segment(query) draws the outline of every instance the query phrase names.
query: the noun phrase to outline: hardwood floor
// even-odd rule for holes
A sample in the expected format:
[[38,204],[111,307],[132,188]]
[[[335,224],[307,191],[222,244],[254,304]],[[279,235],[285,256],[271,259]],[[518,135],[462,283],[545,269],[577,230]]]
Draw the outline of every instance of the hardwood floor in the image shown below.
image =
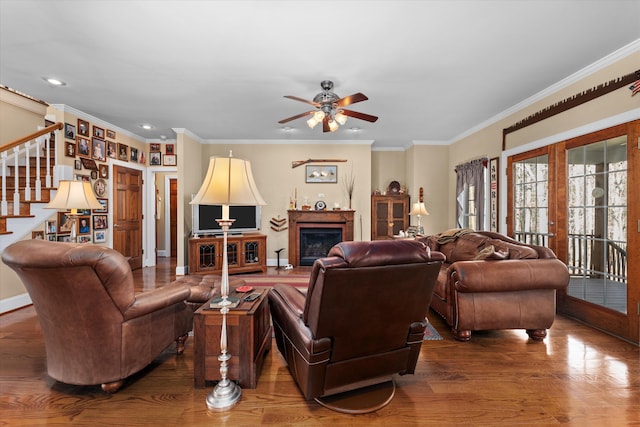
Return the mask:
[[[445,339],[438,341],[424,341],[416,374],[398,377],[396,396],[388,406],[375,413],[357,416],[340,414],[303,400],[275,345],[267,357],[256,389],[244,389],[241,402],[228,412],[216,413],[207,411],[205,399],[212,387],[197,390],[193,385],[193,337],[188,338],[184,355],[176,357],[173,346],[167,349],[144,371],[129,378],[121,390],[113,396],[102,392],[99,387],[77,387],[56,382],[47,376],[43,338],[32,306],[0,316],[0,425],[23,426],[148,426],[207,426],[216,425],[239,426],[274,425],[422,426],[435,425],[511,426],[516,425],[539,426],[569,425],[582,426],[640,426],[640,348],[563,317],[558,317],[543,343],[529,342],[524,331],[475,332],[468,343],[455,342],[437,314],[430,313],[429,319]],[[138,289],[148,289],[168,283],[174,278],[175,265],[162,258],[158,267],[134,271]],[[300,269],[287,271],[270,268],[268,274],[300,273]]]

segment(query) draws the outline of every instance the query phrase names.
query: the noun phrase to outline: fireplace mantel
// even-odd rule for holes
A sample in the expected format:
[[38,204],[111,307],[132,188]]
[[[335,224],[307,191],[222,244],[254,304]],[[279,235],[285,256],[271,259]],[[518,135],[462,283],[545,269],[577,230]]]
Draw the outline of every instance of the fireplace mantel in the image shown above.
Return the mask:
[[333,226],[343,228],[343,241],[352,241],[354,237],[354,210],[331,210],[321,211],[311,210],[307,211],[297,210],[288,210],[289,244],[288,250],[289,256],[289,264],[296,266],[300,265],[300,229],[305,228],[320,228]]

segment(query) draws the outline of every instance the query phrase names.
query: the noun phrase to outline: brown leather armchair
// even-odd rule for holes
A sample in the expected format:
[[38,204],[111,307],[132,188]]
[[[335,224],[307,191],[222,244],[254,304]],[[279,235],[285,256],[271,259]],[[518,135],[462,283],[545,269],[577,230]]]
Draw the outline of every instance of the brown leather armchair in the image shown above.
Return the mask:
[[[314,399],[331,409],[349,413],[364,413],[379,409],[392,400],[394,389],[392,375],[414,373],[427,323],[425,319],[428,311],[437,274],[444,257],[441,253],[429,250],[423,243],[406,240],[380,240],[368,242],[342,242],[333,247],[326,258],[316,260],[313,266],[307,294],[289,285],[277,284],[270,291],[269,300],[277,345],[306,400]],[[386,383],[387,393],[380,388],[380,383]]]
[[124,379],[144,368],[176,339],[177,353],[181,355],[189,331],[192,327],[193,311],[184,303],[190,294],[190,286],[183,284],[173,284],[135,295],[132,273],[127,260],[115,250],[95,245],[52,242],[35,239],[17,242],[6,248],[2,255],[3,262],[16,271],[31,297],[44,334],[48,375],[61,382],[77,385],[101,385],[106,392],[115,392],[123,385]]

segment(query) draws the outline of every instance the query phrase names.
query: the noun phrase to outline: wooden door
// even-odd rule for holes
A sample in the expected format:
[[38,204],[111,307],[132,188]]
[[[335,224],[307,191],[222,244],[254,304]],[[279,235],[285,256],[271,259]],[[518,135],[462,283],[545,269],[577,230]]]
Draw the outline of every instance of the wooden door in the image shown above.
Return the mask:
[[114,165],[114,187],[113,198],[114,202],[113,215],[113,239],[114,249],[128,257],[132,269],[142,268],[142,223],[143,219],[142,210],[142,171]]
[[640,209],[640,194],[635,190],[640,186],[640,121],[635,121],[571,139],[546,147],[513,156],[508,159],[508,234],[520,241],[550,247],[568,267],[571,281],[567,290],[558,293],[558,311],[598,328],[637,343],[640,342],[640,324],[638,314],[640,310]]
[[170,223],[170,257],[177,257],[177,179],[173,178],[169,180],[170,189],[169,193],[170,197],[170,215],[169,219]]

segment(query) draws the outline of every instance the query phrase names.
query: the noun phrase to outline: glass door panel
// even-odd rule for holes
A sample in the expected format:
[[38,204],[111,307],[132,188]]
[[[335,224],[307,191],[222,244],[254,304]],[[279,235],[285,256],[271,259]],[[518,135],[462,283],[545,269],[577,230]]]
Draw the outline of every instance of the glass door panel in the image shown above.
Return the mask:
[[512,163],[513,179],[513,235],[515,239],[525,243],[547,246],[549,236],[549,154],[544,154],[538,156],[522,159]]
[[568,192],[567,209],[568,250],[567,263],[571,276],[567,295],[623,313],[627,312],[627,142],[626,135],[614,138],[597,142],[567,150],[567,188]]

